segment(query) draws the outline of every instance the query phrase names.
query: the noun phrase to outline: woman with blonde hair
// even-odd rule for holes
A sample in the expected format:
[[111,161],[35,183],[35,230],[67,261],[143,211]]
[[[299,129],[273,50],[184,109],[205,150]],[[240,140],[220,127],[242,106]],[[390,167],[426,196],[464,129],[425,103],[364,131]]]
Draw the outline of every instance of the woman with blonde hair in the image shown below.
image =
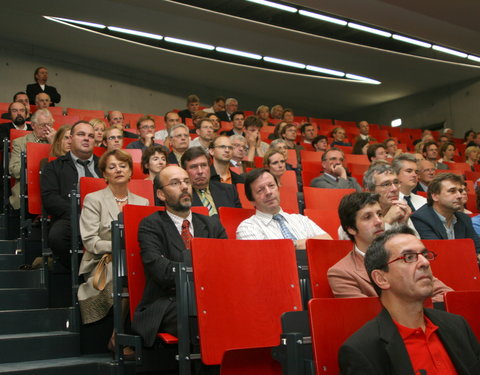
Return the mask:
[[70,151],[71,143],[71,138],[70,134],[71,126],[69,125],[63,125],[57,130],[53,140],[51,149],[50,156],[55,157],[59,157],[64,155]]
[[89,123],[93,126],[94,130],[95,138],[95,146],[100,148],[103,144],[103,139],[104,133],[106,129],[106,124],[103,120],[94,118],[89,121]]
[[286,170],[286,162],[285,157],[283,153],[274,149],[270,149],[265,153],[263,161],[264,168],[270,171],[277,181],[279,186],[281,186],[281,177],[285,174]]
[[476,171],[475,166],[476,166],[480,165],[478,164],[480,156],[480,147],[476,146],[470,146],[466,148],[465,153],[465,162],[470,165],[472,171],[474,172]]

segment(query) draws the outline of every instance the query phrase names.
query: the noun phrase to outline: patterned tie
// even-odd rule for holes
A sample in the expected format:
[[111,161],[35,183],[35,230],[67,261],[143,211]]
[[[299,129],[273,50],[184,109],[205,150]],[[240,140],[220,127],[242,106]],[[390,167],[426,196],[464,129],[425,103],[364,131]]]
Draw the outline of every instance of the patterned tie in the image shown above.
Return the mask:
[[182,226],[181,237],[187,250],[190,250],[190,246],[192,238],[193,238],[189,229],[190,224],[188,220],[185,219],[182,223]]
[[77,159],[77,163],[78,163],[83,166],[85,173],[85,177],[94,177],[92,173],[90,171],[88,167],[90,160],[83,160]]
[[275,214],[274,216],[273,214],[273,220],[277,221],[280,227],[281,232],[283,236],[283,238],[288,239],[296,240],[297,239],[291,232],[288,228],[285,222],[286,221],[284,217],[283,216],[279,214]]
[[411,200],[411,197],[406,195],[405,194],[404,199],[407,203],[410,208],[411,208],[412,212],[416,211],[416,210]]
[[214,205],[211,203],[206,194],[206,190],[204,189],[200,189],[202,190],[199,190],[200,195],[200,199],[202,203],[203,206],[207,207],[207,208],[209,212],[209,216],[216,215],[217,213],[217,211]]

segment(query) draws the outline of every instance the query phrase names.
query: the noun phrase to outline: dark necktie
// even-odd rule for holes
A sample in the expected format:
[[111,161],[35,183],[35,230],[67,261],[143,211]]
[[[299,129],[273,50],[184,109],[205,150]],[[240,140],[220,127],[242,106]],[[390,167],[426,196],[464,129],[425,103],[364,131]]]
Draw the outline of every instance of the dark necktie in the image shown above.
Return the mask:
[[416,211],[416,210],[414,206],[411,201],[411,197],[406,195],[405,194],[404,198],[406,201],[409,207],[411,208],[412,212]]
[[83,160],[77,159],[77,163],[78,163],[83,166],[85,173],[85,177],[94,177],[92,173],[90,171],[88,167],[90,160]]
[[190,224],[188,220],[185,219],[182,223],[182,227],[181,236],[184,243],[186,249],[189,250],[190,250],[190,245],[192,238],[191,232],[190,232],[189,228]]
[[276,214],[271,218],[277,222],[278,222],[283,238],[288,239],[296,240],[297,238],[291,232],[288,227],[287,227],[285,218],[281,215],[280,214]]

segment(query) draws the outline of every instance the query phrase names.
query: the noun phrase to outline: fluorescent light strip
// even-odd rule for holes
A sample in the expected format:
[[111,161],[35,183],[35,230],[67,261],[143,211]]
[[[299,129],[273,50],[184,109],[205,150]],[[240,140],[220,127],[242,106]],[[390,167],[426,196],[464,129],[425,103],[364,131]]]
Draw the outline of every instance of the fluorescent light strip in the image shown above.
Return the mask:
[[392,37],[393,39],[407,43],[423,47],[428,48],[430,48],[432,45],[429,43],[428,43],[414,39],[407,37],[395,34],[393,34]]
[[85,26],[101,29],[102,29],[106,28],[106,26],[101,24],[75,20],[57,17],[50,17],[56,20],[62,21]]
[[305,64],[303,64],[287,60],[280,59],[271,57],[264,56],[263,59],[265,61],[277,64],[293,67],[301,69],[305,69]]
[[444,47],[436,45],[433,45],[432,48],[433,49],[437,51],[442,52],[460,57],[465,58],[467,57],[467,54],[462,52],[451,49]]
[[306,67],[307,71],[308,70],[326,74],[340,77],[344,77],[345,75],[345,73],[343,72],[329,69],[316,66],[308,65]]
[[107,28],[112,31],[123,33],[131,35],[135,35],[137,36],[158,40],[162,40],[163,36],[156,34],[149,33],[140,31],[122,28],[114,26],[108,26]]
[[270,7],[277,9],[286,11],[292,13],[296,13],[297,11],[297,9],[293,7],[288,6],[265,0],[245,0],[247,1],[261,5],[267,6]]
[[215,48],[214,46],[206,44],[190,41],[176,38],[168,37],[164,37],[164,40],[167,42],[184,45],[203,49],[210,50],[214,50]]
[[262,56],[260,55],[242,51],[227,48],[221,47],[216,47],[216,51],[223,53],[225,53],[238,56],[249,58],[257,60],[261,60]]
[[353,74],[347,73],[346,76],[346,78],[354,80],[359,81],[366,83],[375,84],[381,84],[381,82],[370,78]]
[[391,33],[377,29],[371,27],[365,26],[358,24],[350,22],[348,23],[348,27],[356,29],[370,33],[385,37],[391,37],[392,35]]
[[468,55],[468,59],[473,61],[480,62],[480,57],[472,55]]
[[343,26],[347,26],[347,22],[343,20],[315,13],[308,11],[303,10],[299,10],[299,14],[309,17],[328,22],[336,24]]

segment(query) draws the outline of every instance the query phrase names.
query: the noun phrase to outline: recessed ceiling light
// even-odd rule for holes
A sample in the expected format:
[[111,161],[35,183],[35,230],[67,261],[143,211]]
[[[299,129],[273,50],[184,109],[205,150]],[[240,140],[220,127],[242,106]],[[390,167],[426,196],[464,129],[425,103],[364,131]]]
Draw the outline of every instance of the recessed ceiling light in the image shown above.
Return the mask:
[[216,47],[216,51],[233,55],[249,58],[257,60],[261,60],[262,56],[257,54],[227,48],[221,47]]
[[303,69],[305,68],[305,64],[300,63],[282,59],[271,57],[264,56],[263,58],[264,60],[265,61],[277,64],[293,67],[301,69]]
[[433,49],[437,51],[442,52],[460,57],[465,58],[467,57],[467,54],[462,52],[458,51],[448,48],[436,45],[433,45],[432,48]]
[[343,20],[327,16],[312,12],[303,10],[299,10],[299,14],[309,17],[328,22],[334,23],[342,26],[346,26],[347,22]]
[[270,7],[285,11],[292,13],[296,13],[297,11],[297,9],[293,7],[288,6],[265,0],[245,0],[251,2]]
[[182,39],[174,38],[170,37],[166,37],[163,39],[167,42],[184,45],[209,50],[214,50],[214,46],[202,43],[195,42]]
[[343,72],[325,68],[319,67],[317,66],[307,65],[306,68],[308,70],[326,74],[332,75],[340,77],[344,77],[345,75],[345,73]]
[[391,121],[391,126],[393,127],[397,127],[402,125],[402,121],[399,117],[399,119],[395,119]]
[[140,31],[123,28],[112,26],[108,26],[108,29],[112,31],[133,35],[144,37],[157,40],[162,40],[163,36],[156,34],[149,33]]
[[350,22],[348,23],[348,27],[374,34],[385,37],[391,37],[392,34],[388,32],[370,27],[354,23]]
[[405,42],[411,44],[427,48],[430,48],[432,45],[429,43],[428,43],[411,38],[395,34],[393,34],[392,37],[393,39]]

